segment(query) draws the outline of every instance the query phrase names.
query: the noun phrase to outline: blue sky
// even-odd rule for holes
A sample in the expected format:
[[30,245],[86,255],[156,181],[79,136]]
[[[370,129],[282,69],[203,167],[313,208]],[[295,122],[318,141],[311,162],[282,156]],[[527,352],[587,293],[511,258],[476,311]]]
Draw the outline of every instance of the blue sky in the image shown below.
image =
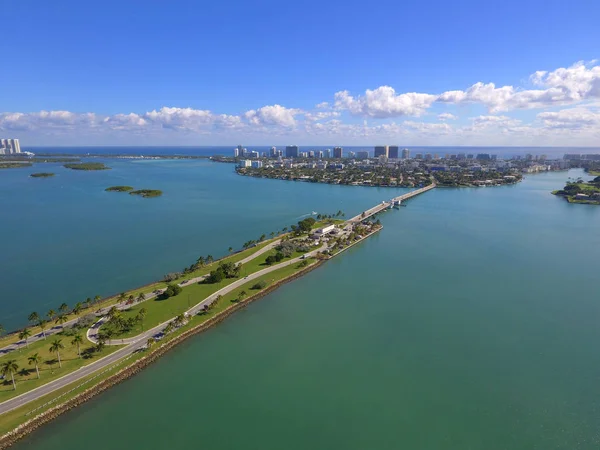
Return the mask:
[[[158,144],[167,143],[197,145],[234,144],[241,140],[248,144],[366,144],[386,142],[413,145],[597,145],[600,140],[600,66],[595,60],[600,57],[600,3],[595,1],[407,2],[306,1],[302,2],[176,1],[60,1],[5,0],[0,3],[0,18],[19,27],[3,34],[0,49],[5,64],[0,74],[0,135],[20,138],[31,145]],[[548,73],[531,78],[538,70]]]

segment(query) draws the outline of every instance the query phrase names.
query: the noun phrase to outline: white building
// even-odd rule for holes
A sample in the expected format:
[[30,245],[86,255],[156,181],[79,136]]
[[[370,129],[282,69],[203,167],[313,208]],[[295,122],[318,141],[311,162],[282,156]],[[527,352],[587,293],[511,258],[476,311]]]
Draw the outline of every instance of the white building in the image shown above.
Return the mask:
[[326,226],[317,230],[316,233],[324,235],[329,233],[334,230],[335,230],[335,225],[328,225],[330,226]]
[[4,155],[12,154],[16,154],[21,153],[19,139],[0,139],[0,154],[6,154]]
[[250,160],[241,160],[239,163],[239,167],[242,168],[247,168],[252,166],[252,161]]
[[263,166],[263,165],[262,161],[258,160],[259,161],[251,161],[251,167],[254,168],[262,168]]

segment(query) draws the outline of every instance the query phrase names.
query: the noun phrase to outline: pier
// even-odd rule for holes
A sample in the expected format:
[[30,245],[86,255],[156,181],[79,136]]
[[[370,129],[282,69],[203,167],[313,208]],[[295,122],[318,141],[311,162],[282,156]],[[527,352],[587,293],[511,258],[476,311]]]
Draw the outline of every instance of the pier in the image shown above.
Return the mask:
[[433,183],[427,186],[411,191],[407,193],[394,198],[388,201],[383,201],[382,203],[375,206],[352,218],[348,222],[352,223],[359,222],[378,213],[391,208],[395,205],[399,205],[402,201],[407,200],[437,187],[434,181]]

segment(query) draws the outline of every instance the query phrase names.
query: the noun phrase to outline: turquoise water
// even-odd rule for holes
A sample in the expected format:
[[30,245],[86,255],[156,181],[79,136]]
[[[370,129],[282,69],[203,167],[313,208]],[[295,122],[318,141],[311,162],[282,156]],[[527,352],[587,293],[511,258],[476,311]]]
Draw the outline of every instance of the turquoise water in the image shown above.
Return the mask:
[[[0,310],[0,321],[7,330],[26,325],[28,314],[34,310],[42,314],[64,302],[72,305],[89,297],[110,295],[160,279],[168,272],[178,271],[191,264],[201,255],[221,256],[228,253],[228,248],[240,249],[243,243],[297,222],[301,216],[312,212],[335,213],[339,209],[355,213],[392,195],[388,189],[353,189],[347,186],[330,186],[243,178],[235,174],[232,165],[200,160],[111,160],[104,161],[113,169],[102,171],[76,171],[63,168],[61,164],[38,164],[30,168],[0,170],[0,199],[3,239],[0,257],[0,284],[3,288]],[[125,184],[138,188],[161,189],[165,194],[159,198],[146,199],[122,193],[104,192],[105,187]],[[54,178],[29,178],[29,173],[54,170]]]
[[[240,312],[220,326],[183,344],[147,370],[28,437],[14,448],[73,449],[129,448],[294,449],[529,449],[596,449],[600,447],[600,356],[600,304],[597,293],[600,208],[570,204],[548,194],[578,171],[530,176],[517,186],[479,189],[437,189],[410,201],[408,207],[382,215],[383,232]],[[122,280],[142,281],[142,266],[155,264],[161,274],[165,267],[147,260],[146,245],[164,264],[190,260],[198,249],[181,248],[186,255],[173,256],[182,240],[213,253],[228,246],[232,235],[241,243],[258,233],[283,226],[312,209],[358,211],[388,195],[389,191],[249,179],[230,175],[231,167],[201,162],[193,170],[178,162],[143,163],[132,172],[141,178],[128,184],[161,189],[181,183],[181,191],[171,190],[152,207],[145,200],[96,194],[83,215],[69,219],[72,233],[103,219],[111,223],[94,227],[103,237],[88,236],[99,257],[108,255],[119,270],[94,261],[94,271],[117,273],[124,267],[131,269]],[[107,216],[91,214],[107,201],[120,206],[120,212]],[[99,177],[116,177],[120,169],[110,174],[91,174],[100,188],[108,184]],[[89,198],[93,190],[87,183],[81,194],[69,193],[69,198]],[[152,212],[169,210],[172,204],[172,222]],[[47,253],[34,263],[39,267],[48,267]],[[146,174],[164,174],[146,186]],[[110,237],[118,240],[120,248],[114,249]]]

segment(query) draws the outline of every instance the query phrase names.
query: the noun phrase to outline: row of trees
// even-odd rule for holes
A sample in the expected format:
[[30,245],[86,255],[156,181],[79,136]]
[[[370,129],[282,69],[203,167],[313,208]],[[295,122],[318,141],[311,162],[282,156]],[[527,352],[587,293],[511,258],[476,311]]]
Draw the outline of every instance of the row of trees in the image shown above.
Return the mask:
[[[19,366],[16,359],[11,359],[2,363],[0,367],[0,372],[6,380],[10,376],[13,385],[13,389],[16,390],[16,381],[14,377],[17,373],[22,376],[26,376],[29,374],[29,370],[24,368],[19,371]],[[49,351],[56,354],[59,368],[62,368],[62,363],[60,353],[65,347],[61,339],[55,339],[51,344]],[[43,362],[40,354],[36,352],[28,357],[29,366],[34,364],[38,379],[40,378],[39,365]],[[71,345],[76,346],[79,359],[81,357],[81,345],[83,342],[83,338],[80,334],[73,336],[71,341]]]
[[209,275],[205,280],[206,283],[217,283],[227,278],[235,278],[239,277],[241,270],[242,265],[231,262],[221,262],[215,270],[211,271]]

